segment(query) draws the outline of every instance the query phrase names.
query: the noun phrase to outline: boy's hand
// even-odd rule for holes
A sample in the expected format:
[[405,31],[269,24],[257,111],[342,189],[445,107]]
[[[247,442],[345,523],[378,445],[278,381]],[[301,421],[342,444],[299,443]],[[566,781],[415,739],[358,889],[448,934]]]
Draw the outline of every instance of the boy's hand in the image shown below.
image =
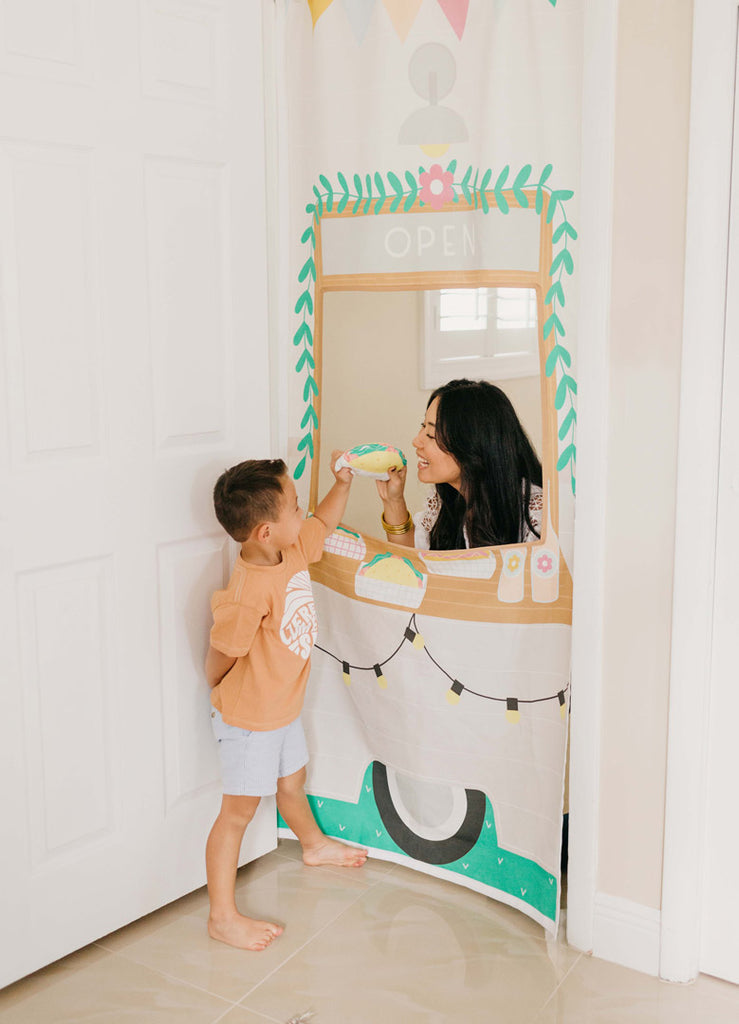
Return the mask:
[[331,453],[330,467],[335,479],[334,484],[315,510],[315,516],[323,522],[329,534],[333,532],[340,522],[347,505],[353,474],[349,468],[343,468],[337,471],[335,464],[342,452],[336,450]]
[[235,663],[236,659],[226,655],[209,645],[209,647],[206,658],[205,669],[206,679],[211,690],[218,685]]
[[337,481],[346,484],[351,484],[354,475],[349,467],[344,467],[337,471],[335,465],[338,459],[343,453],[341,450],[335,450],[331,452],[330,469]]

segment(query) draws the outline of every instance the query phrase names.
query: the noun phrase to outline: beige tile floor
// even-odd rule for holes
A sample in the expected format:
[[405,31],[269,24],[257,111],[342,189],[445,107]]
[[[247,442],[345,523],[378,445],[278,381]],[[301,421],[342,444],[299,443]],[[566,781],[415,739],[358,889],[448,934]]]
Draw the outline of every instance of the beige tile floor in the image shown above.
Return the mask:
[[474,893],[396,865],[371,860],[361,871],[303,867],[297,843],[284,840],[276,851],[238,872],[238,901],[245,911],[287,924],[284,935],[262,954],[241,952],[211,941],[206,933],[207,895],[202,889],[0,992],[0,1024],[84,1024],[88,1022],[185,1022],[195,1024],[280,1024],[313,1010],[312,1024],[579,1024],[738,1024],[739,988],[704,976],[691,986],[675,986],[580,954],[560,941],[548,940],[541,928],[518,913]]

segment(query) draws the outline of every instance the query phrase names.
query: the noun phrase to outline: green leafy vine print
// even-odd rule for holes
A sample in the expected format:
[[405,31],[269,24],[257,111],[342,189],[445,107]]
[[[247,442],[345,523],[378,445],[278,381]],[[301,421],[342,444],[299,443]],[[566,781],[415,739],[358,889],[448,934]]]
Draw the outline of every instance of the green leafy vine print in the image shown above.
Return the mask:
[[542,327],[544,340],[555,335],[545,365],[545,375],[556,379],[555,406],[558,412],[560,448],[557,463],[558,473],[569,469],[572,492],[576,489],[576,382],[571,372],[571,356],[564,342],[566,334],[562,314],[565,304],[565,281],[575,271],[571,245],[579,235],[568,218],[566,204],[574,195],[571,189],[553,189],[548,183],[554,166],[546,164],[537,180],[532,179],[532,165],[526,164],[513,177],[507,164],[493,181],[493,170],[469,167],[457,180],[457,160],[452,160],[444,171],[436,164],[429,170],[419,166],[417,175],[406,169],[402,179],[394,172],[354,175],[351,184],[341,171],[334,182],[322,173],[312,189],[315,198],[304,207],[311,219],[300,240],[307,248],[307,256],[298,274],[301,289],[294,310],[301,319],[292,339],[298,353],[295,370],[305,374],[303,398],[306,407],[300,423],[303,434],[297,445],[301,456],[293,475],[299,480],[314,453],[313,431],[319,424],[313,401],[319,390],[314,377],[315,363],[311,324],[314,308],[316,226],[327,211],[341,213],[351,204],[351,214],[377,214],[387,207],[389,212],[408,211],[416,202],[437,209],[447,201],[458,203],[461,197],[473,208],[486,214],[490,211],[489,191],[493,194],[497,208],[504,216],[511,210],[505,191],[511,192],[521,208],[529,208],[532,191],[536,213],[541,216],[547,196],[547,223],[557,222],[552,234],[553,256],[549,272],[550,284],[544,303],[552,309]]

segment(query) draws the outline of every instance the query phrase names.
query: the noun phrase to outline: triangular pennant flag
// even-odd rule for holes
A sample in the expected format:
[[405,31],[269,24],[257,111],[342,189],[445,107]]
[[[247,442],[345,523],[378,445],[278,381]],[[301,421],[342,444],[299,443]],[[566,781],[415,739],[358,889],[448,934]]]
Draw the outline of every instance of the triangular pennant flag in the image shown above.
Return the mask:
[[319,18],[333,2],[333,0],[308,0],[308,5],[311,12],[314,28]]
[[354,35],[358,43],[361,44],[366,34],[374,7],[375,7],[377,0],[343,0],[343,4]]
[[396,32],[403,43],[418,14],[422,0],[383,0],[384,5],[388,12]]
[[439,4],[451,25],[458,38],[461,40],[464,32],[469,6],[469,0],[438,0]]

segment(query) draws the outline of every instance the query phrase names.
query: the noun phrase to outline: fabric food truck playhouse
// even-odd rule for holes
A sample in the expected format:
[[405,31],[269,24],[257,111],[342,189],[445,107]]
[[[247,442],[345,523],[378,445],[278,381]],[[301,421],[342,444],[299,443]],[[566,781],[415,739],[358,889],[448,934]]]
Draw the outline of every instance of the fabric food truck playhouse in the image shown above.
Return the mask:
[[[312,510],[332,479],[327,468],[332,447],[345,451],[342,463],[357,472],[345,521],[326,541],[322,561],[310,567],[319,627],[303,715],[311,758],[306,789],[317,820],[325,833],[369,848],[372,857],[395,861],[473,889],[518,908],[553,932],[557,926],[568,718],[576,413],[571,331],[565,340],[565,301],[572,296],[575,238],[572,179],[562,181],[562,173],[575,174],[577,138],[565,129],[532,142],[523,126],[540,122],[531,113],[543,99],[532,93],[525,68],[507,64],[506,110],[481,102],[479,86],[497,72],[480,40],[495,38],[495,56],[525,44],[533,60],[532,25],[541,22],[562,46],[556,6],[546,0],[438,4],[425,0],[401,27],[398,5],[365,5],[374,12],[362,24],[346,4],[287,4],[285,29],[290,142],[291,318],[288,343],[293,359],[288,390],[292,471],[302,498]],[[406,494],[409,509],[419,510],[410,446],[432,388],[456,376],[498,381],[525,420],[543,469],[541,537],[531,542],[450,552],[395,545],[382,535],[376,482],[408,458]],[[572,81],[551,75],[551,99],[574,105]],[[423,145],[410,139],[418,111],[426,118]],[[483,158],[470,142],[477,137],[488,147]],[[439,138],[436,126],[443,120],[452,138]]]

